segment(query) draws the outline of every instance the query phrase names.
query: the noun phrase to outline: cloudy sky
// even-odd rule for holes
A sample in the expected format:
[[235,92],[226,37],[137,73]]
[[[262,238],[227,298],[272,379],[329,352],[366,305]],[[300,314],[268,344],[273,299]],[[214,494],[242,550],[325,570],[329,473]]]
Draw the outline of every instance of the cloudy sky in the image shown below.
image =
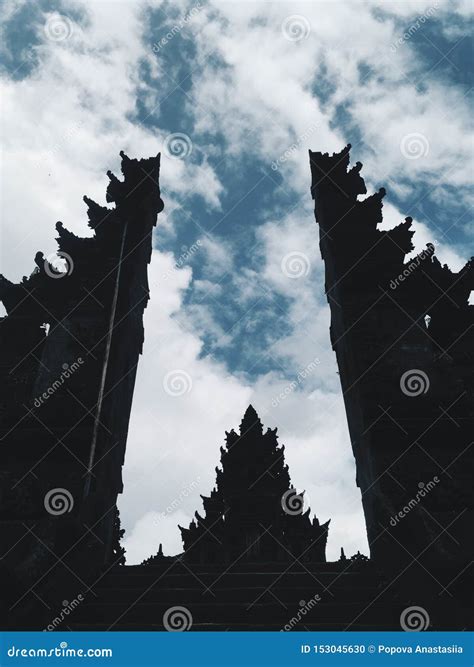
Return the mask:
[[4,0],[1,84],[3,133],[1,272],[13,280],[31,272],[36,251],[53,252],[56,220],[78,234],[88,236],[83,193],[104,204],[107,168],[119,173],[119,150],[137,158],[162,153],[161,181],[165,210],[159,217],[150,272],[151,298],[145,317],[146,340],[137,380],[124,473],[125,490],[119,504],[126,533],[128,563],[139,562],[163,543],[166,554],[181,550],[178,523],[186,525],[213,485],[225,430],[238,427],[244,410],[251,401],[267,426],[278,426],[294,485],[304,490],[321,522],[331,518],[328,558],[337,558],[342,545],[348,554],[367,549],[364,522],[334,356],[329,345],[329,315],[323,288],[323,270],[309,187],[308,149],[333,152],[352,142],[352,159],[362,161],[369,192],[385,184],[384,226],[393,226],[410,214],[415,220],[417,250],[434,240],[439,258],[457,271],[471,254],[473,229],[471,221],[472,139],[469,114],[472,4],[467,0],[428,2],[401,1],[213,2]]

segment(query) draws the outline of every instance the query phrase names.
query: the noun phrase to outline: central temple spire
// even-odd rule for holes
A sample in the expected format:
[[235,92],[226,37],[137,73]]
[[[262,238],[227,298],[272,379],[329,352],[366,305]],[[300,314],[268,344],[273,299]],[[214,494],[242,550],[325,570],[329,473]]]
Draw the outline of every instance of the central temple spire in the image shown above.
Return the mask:
[[221,447],[221,468],[216,467],[216,484],[209,496],[203,496],[204,517],[198,511],[188,528],[180,527],[184,546],[184,559],[195,563],[232,562],[236,560],[259,561],[285,561],[298,557],[308,562],[324,562],[329,521],[321,526],[315,516],[311,521],[309,508],[305,510],[302,496],[291,484],[288,468],[284,460],[284,447],[278,444],[277,429],[268,428],[264,434],[262,422],[253,406],[249,405],[243,417],[240,427],[240,435],[234,429],[226,433],[226,447]]
[[245,435],[245,433],[253,429],[258,430],[261,434],[263,430],[263,425],[254,407],[250,403],[245,412],[242,420],[240,426],[240,431],[241,435]]

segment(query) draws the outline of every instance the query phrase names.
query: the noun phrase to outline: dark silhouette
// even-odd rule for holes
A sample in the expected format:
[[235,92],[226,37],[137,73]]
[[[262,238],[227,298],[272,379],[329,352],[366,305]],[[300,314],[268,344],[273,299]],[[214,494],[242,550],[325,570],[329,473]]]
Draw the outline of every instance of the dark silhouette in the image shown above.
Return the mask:
[[124,537],[125,531],[121,526],[120,513],[116,507],[115,512],[115,519],[113,527],[112,545],[112,549],[110,561],[112,565],[125,565],[126,561],[126,553],[125,548],[121,545],[121,541]]
[[[226,448],[221,448],[221,459],[222,469],[216,468],[216,486],[209,496],[202,496],[205,513],[204,518],[197,512],[188,529],[180,527],[184,546],[183,561],[193,563],[232,563],[236,560],[250,562],[292,562],[296,556],[306,563],[320,563],[326,561],[325,552],[329,522],[321,525],[316,517],[310,518],[310,508],[304,510],[304,499],[291,484],[287,466],[284,461],[284,446],[278,447],[277,429],[268,429],[264,434],[262,424],[254,408],[250,405],[245,412],[238,435],[234,430],[226,433]],[[160,560],[163,556],[161,547],[156,558]]]
[[63,260],[62,268],[38,252],[34,271],[17,285],[0,276],[0,295],[8,314],[0,320],[0,440],[2,444],[0,483],[1,571],[9,580],[8,625],[15,628],[46,627],[51,621],[51,610],[61,606],[63,599],[73,600],[98,578],[105,565],[124,557],[117,545],[116,500],[123,487],[121,478],[136,371],[144,336],[142,318],[148,299],[147,265],[151,256],[153,227],[163,206],[158,185],[160,157],[143,160],[130,159],[122,153],[123,182],[109,172],[106,200],[115,206],[104,208],[85,196],[93,237],[80,239],[58,222],[58,254]]
[[331,341],[337,357],[352,446],[357,468],[357,483],[361,491],[372,558],[388,580],[424,594],[428,606],[442,595],[450,605],[470,606],[469,592],[473,551],[474,369],[474,306],[467,303],[474,286],[474,261],[470,261],[456,274],[436,259],[433,243],[413,259],[405,259],[412,250],[412,218],[385,232],[376,228],[382,220],[384,189],[362,200],[357,197],[366,193],[360,162],[349,169],[350,144],[338,154],[331,155],[311,152],[312,190],[320,233],[320,248],[326,271],[325,288],[331,311]]

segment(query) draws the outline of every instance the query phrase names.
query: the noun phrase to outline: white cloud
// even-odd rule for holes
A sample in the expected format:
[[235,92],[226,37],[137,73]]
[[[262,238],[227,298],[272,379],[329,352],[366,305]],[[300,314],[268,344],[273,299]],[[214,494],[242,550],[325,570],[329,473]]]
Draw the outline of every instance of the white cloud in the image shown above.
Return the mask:
[[[222,129],[231,151],[238,153],[257,152],[269,165],[301,136],[307,137],[284,165],[282,172],[287,184],[300,192],[308,178],[307,147],[327,151],[339,150],[352,133],[334,120],[339,105],[343,104],[353,124],[361,131],[365,146],[354,146],[353,157],[364,161],[366,173],[402,181],[400,188],[420,179],[444,193],[447,186],[464,187],[470,183],[469,160],[470,112],[467,99],[456,87],[442,83],[417,55],[412,40],[393,52],[390,47],[399,38],[400,28],[393,20],[380,21],[369,8],[376,7],[407,18],[415,16],[424,8],[420,3],[248,3],[217,3],[214,14],[201,12],[202,30],[197,39],[200,51],[216,53],[227,67],[204,66],[193,78],[192,96],[199,104],[195,111],[197,127],[209,131]],[[294,42],[287,40],[282,33],[281,24],[285,17],[297,13],[305,16],[311,27],[309,38]],[[406,158],[399,147],[406,135],[421,134],[426,140],[430,153],[415,160]],[[452,9],[447,3],[436,3],[440,9],[430,19],[433,23]],[[465,12],[464,3],[455,3],[452,11]],[[311,127],[317,130],[308,136]]]
[[[81,235],[89,235],[82,195],[86,194],[100,202],[104,201],[106,179],[105,173],[109,168],[119,174],[119,151],[124,150],[132,157],[153,155],[162,150],[167,132],[149,130],[131,119],[136,110],[137,94],[143,85],[137,76],[141,60],[150,58],[151,51],[142,42],[141,3],[122,2],[118,8],[115,3],[65,2],[63,14],[79,8],[87,19],[82,27],[74,21],[71,37],[62,41],[48,41],[43,29],[43,21],[36,26],[40,43],[34,47],[40,65],[22,80],[1,79],[0,86],[3,102],[2,131],[4,168],[2,205],[8,214],[8,226],[3,229],[2,271],[13,280],[34,269],[33,258],[38,248],[48,252],[54,250],[54,223],[60,218],[70,230]],[[222,186],[206,160],[199,164],[169,158],[163,154],[161,185],[174,196],[194,194],[201,195],[210,207],[218,207]],[[51,17],[44,13],[44,21]],[[29,62],[25,61],[25,74]]]

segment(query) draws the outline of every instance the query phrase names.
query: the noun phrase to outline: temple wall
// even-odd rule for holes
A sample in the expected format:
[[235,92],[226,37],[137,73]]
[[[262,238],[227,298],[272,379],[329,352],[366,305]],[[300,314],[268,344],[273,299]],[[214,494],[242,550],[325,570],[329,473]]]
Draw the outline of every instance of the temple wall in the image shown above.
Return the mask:
[[[122,154],[123,182],[110,174],[106,200],[114,206],[105,208],[86,198],[90,227],[95,231],[92,238],[77,238],[58,223],[58,254],[65,259],[65,270],[59,272],[38,252],[35,271],[17,285],[0,277],[0,294],[8,314],[0,323],[0,430],[1,434],[0,513],[1,553],[0,578],[12,582],[1,607],[7,623],[24,627],[24,619],[45,612],[46,605],[55,606],[57,596],[71,600],[89,584],[111,557],[117,494],[122,491],[122,471],[137,365],[143,342],[143,312],[148,300],[147,265],[151,257],[153,227],[163,206],[158,187],[159,157],[136,161]],[[37,597],[46,603],[42,609]]]
[[367,190],[360,175],[361,163],[349,169],[349,145],[341,153],[332,155],[310,152],[315,213],[320,232],[320,247],[326,273],[326,292],[331,312],[331,340],[338,362],[351,442],[354,454],[372,558],[385,567],[403,567],[415,558],[426,564],[460,567],[472,557],[473,498],[469,479],[473,473],[474,379],[474,307],[467,304],[473,286],[472,260],[457,274],[436,260],[432,244],[415,258],[407,258],[413,249],[410,217],[390,231],[379,231],[377,225],[381,222],[384,190],[362,200]]

